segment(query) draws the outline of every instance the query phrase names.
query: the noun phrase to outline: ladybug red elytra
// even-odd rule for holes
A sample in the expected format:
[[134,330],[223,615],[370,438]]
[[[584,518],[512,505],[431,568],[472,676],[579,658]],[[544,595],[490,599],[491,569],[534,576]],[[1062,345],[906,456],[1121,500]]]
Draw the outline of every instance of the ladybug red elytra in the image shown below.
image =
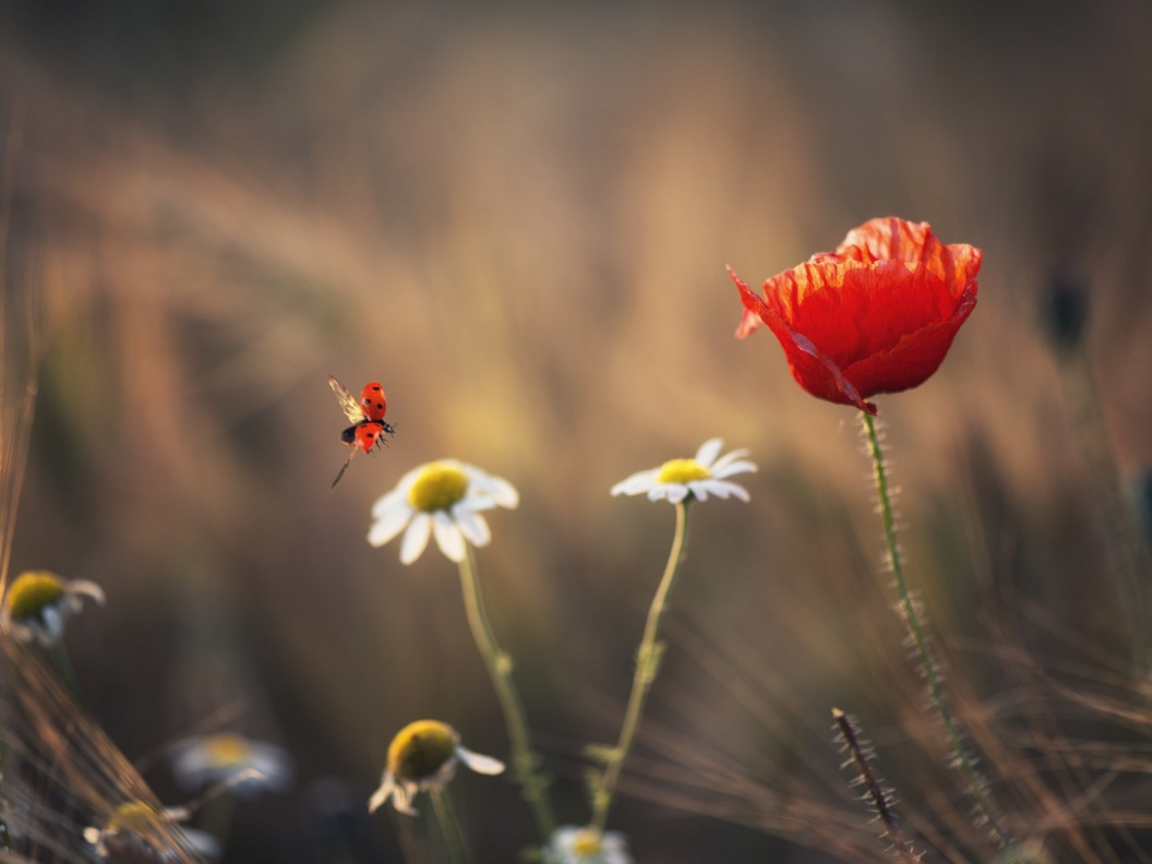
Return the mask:
[[362,389],[358,402],[336,378],[329,376],[329,385],[336,395],[345,414],[353,425],[341,431],[341,440],[352,448],[348,458],[332,484],[333,488],[343,476],[356,452],[357,446],[365,452],[385,443],[385,434],[395,436],[395,428],[384,420],[387,406],[386,396],[379,382],[371,382]]

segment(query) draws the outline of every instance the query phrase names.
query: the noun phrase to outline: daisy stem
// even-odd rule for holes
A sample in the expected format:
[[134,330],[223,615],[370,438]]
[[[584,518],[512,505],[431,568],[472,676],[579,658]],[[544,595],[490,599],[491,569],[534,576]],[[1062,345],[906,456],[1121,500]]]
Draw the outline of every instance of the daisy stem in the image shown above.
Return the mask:
[[548,798],[546,780],[538,774],[539,757],[532,750],[524,709],[511,674],[513,666],[511,658],[498,647],[483,602],[471,547],[467,547],[467,553],[459,565],[466,613],[475,640],[489,672],[504,716],[512,747],[512,759],[515,777],[532,811],[543,842],[547,843],[556,827],[556,821]]
[[957,723],[946,703],[941,681],[913,600],[905,583],[884,461],[874,418],[868,412],[862,412],[865,430],[873,463],[875,480],[883,522],[888,555],[898,596],[900,610],[908,626],[930,695],[945,729],[955,764],[963,774],[979,811],[1002,846],[1006,846],[1012,841],[1002,825],[989,799],[983,778],[979,775],[965,746]]
[[60,640],[54,640],[49,653],[63,681],[70,692],[77,705],[81,705],[81,697],[77,678],[66,650]]
[[681,564],[686,558],[686,547],[689,500],[675,503],[676,528],[669,556],[664,573],[649,610],[642,640],[637,651],[633,684],[619,740],[606,759],[603,773],[594,793],[591,827],[601,833],[606,826],[608,814],[623,765],[637,733],[648,693],[658,673],[663,647],[657,640],[659,624]]
[[430,791],[436,815],[442,829],[449,852],[449,858],[452,864],[464,864],[467,860],[457,820],[446,791],[441,786],[433,786]]

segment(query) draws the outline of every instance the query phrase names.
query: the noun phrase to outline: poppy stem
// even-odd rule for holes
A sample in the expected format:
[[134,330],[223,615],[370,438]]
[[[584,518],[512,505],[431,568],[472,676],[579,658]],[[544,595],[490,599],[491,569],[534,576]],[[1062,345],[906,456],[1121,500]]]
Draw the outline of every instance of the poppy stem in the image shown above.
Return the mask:
[[622,768],[638,730],[647,695],[658,673],[664,645],[657,642],[659,624],[680,567],[686,558],[689,499],[675,504],[676,516],[676,528],[669,556],[663,576],[650,607],[642,640],[636,654],[634,679],[625,717],[617,745],[606,753],[604,770],[593,790],[593,815],[590,827],[598,832],[603,832]]
[[946,703],[942,685],[916,606],[908,590],[904,577],[884,461],[874,418],[868,412],[862,412],[865,430],[873,463],[875,480],[884,528],[888,556],[893,574],[901,613],[907,623],[930,695],[945,729],[955,764],[964,776],[969,786],[969,791],[980,813],[1001,845],[1006,846],[1011,843],[1011,838],[1001,823],[990,801],[984,780],[975,768],[972,757],[965,746],[957,723]]
[[547,844],[556,827],[556,822],[547,793],[547,780],[537,772],[540,761],[538,755],[532,751],[525,712],[512,676],[513,663],[511,657],[501,650],[496,640],[484,606],[471,547],[467,547],[466,555],[459,564],[463,595],[469,625],[493,683],[507,727],[512,748],[512,762],[516,782],[521,786],[523,796],[531,808],[543,843]]
[[449,860],[454,864],[467,864],[467,857],[455,813],[445,789],[438,785],[434,785],[430,790],[430,796],[449,851]]

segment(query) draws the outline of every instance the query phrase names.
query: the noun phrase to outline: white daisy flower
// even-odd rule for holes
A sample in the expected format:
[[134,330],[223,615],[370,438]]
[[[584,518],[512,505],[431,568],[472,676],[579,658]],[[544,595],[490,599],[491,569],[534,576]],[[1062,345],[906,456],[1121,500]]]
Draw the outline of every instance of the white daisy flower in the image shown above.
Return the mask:
[[412,564],[423,553],[430,537],[434,536],[440,549],[447,558],[458,563],[465,558],[467,541],[478,547],[486,546],[491,540],[490,530],[481,512],[498,506],[513,509],[519,505],[519,494],[511,484],[480,469],[453,459],[445,459],[417,467],[403,476],[395,488],[376,502],[372,509],[373,523],[368,534],[368,543],[379,548],[404,532],[400,555],[401,563]]
[[240,796],[251,795],[261,789],[282,790],[289,786],[293,772],[292,760],[284,750],[272,744],[253,740],[232,732],[220,732],[212,735],[192,737],[181,743],[172,756],[172,769],[177,780],[183,788],[193,791],[207,784],[230,787]]
[[454,776],[458,762],[462,762],[475,772],[488,775],[498,775],[506,769],[504,763],[491,757],[475,753],[460,745],[460,736],[453,728],[442,722],[433,720],[421,720],[409,724],[396,735],[389,747],[386,766],[381,785],[369,800],[369,811],[374,812],[391,797],[397,811],[411,815],[417,814],[410,804],[417,792],[444,787]]
[[735,450],[717,459],[723,444],[722,438],[713,438],[701,445],[694,458],[670,460],[659,467],[634,474],[612,487],[612,496],[646,494],[651,502],[663,498],[672,503],[678,503],[691,496],[703,502],[711,495],[721,498],[735,497],[749,502],[749,493],[741,486],[726,479],[737,474],[757,471],[757,465],[743,458],[749,453],[746,449]]
[[633,860],[627,850],[627,842],[625,836],[618,832],[600,832],[588,827],[562,826],[554,832],[545,851],[545,857],[548,864],[633,864]]
[[188,860],[190,850],[204,857],[219,857],[221,847],[215,837],[206,832],[181,827],[177,824],[190,816],[186,808],[158,808],[141,801],[128,801],[118,806],[112,813],[103,827],[87,827],[83,833],[85,840],[94,847],[96,855],[104,862],[140,862],[144,864],[172,864]]
[[30,571],[22,574],[13,581],[6,592],[0,614],[0,623],[18,639],[26,642],[33,641],[49,649],[63,638],[65,618],[82,610],[82,597],[90,597],[103,607],[105,600],[104,591],[95,583],[81,580],[67,581],[47,571]]

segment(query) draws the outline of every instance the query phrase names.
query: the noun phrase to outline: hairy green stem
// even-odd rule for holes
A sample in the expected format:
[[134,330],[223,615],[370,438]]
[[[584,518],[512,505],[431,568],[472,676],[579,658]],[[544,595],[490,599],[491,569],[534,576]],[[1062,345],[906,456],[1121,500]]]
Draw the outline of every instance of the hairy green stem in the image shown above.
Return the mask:
[[548,797],[547,782],[538,772],[539,758],[532,750],[524,709],[511,675],[513,664],[511,658],[499,649],[484,607],[471,547],[459,565],[466,613],[473,635],[490,675],[504,716],[512,747],[512,759],[514,775],[532,811],[543,843],[548,842],[556,827],[556,821]]
[[883,522],[888,554],[901,611],[909,628],[930,695],[945,729],[949,744],[956,764],[965,777],[978,810],[986,820],[1001,845],[1009,845],[1011,839],[1002,825],[988,797],[983,780],[978,773],[965,746],[957,723],[946,703],[942,685],[918,614],[905,582],[883,456],[874,418],[868,412],[862,412],[865,430],[873,463],[875,480]]
[[660,583],[649,610],[643,637],[636,655],[634,679],[625,717],[617,745],[607,756],[603,773],[593,793],[593,815],[590,827],[597,831],[604,830],[621,771],[638,730],[647,695],[658,673],[663,646],[657,642],[659,624],[681,564],[685,561],[689,500],[675,503],[676,517],[676,528],[669,557]]
[[454,864],[465,864],[467,858],[458,823],[450,801],[445,790],[438,785],[434,785],[430,791],[436,815],[442,829],[449,852],[449,860]]

